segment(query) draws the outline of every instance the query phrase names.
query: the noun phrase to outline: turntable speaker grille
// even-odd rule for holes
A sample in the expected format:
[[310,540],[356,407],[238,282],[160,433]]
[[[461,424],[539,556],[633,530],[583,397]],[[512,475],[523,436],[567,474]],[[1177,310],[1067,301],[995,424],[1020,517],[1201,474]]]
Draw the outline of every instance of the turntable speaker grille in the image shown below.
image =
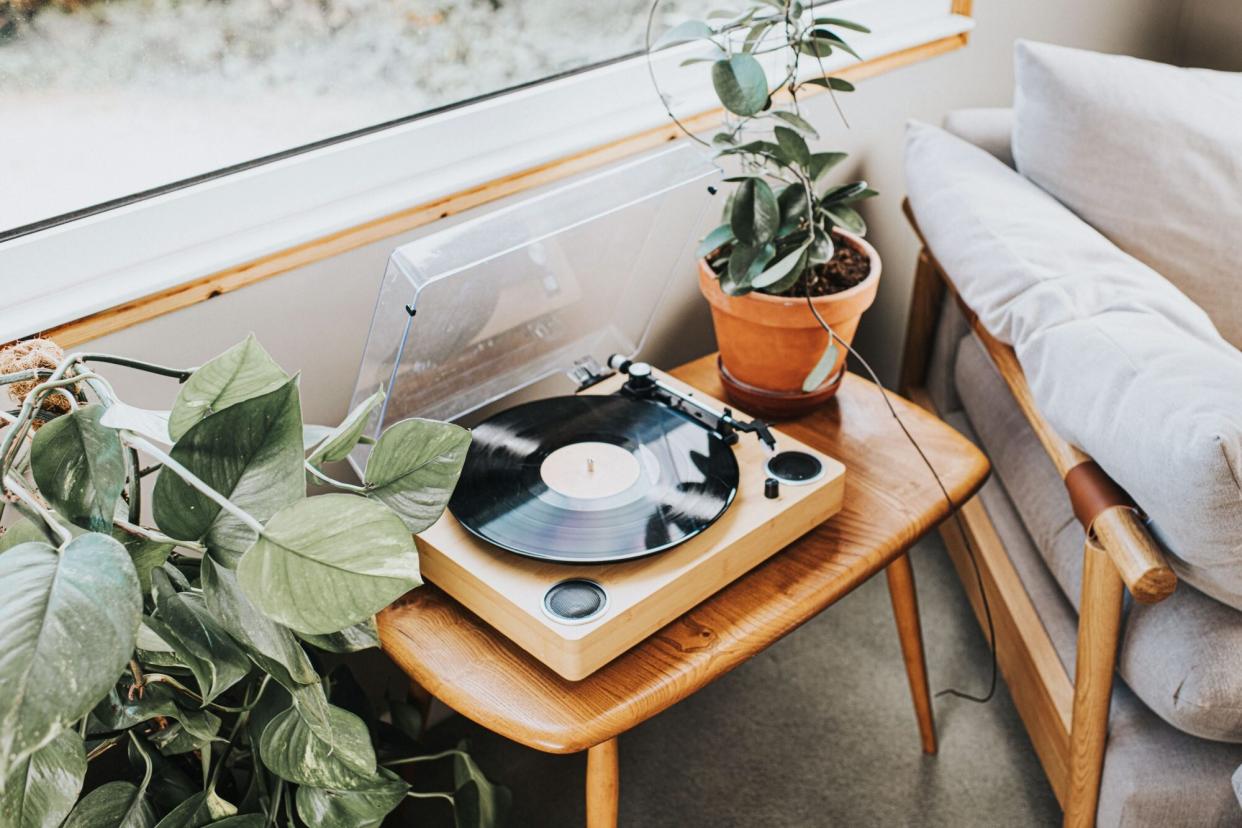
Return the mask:
[[607,608],[607,593],[598,583],[585,579],[569,579],[556,584],[548,590],[544,597],[543,606],[546,613],[557,622],[570,624],[581,623],[594,619]]

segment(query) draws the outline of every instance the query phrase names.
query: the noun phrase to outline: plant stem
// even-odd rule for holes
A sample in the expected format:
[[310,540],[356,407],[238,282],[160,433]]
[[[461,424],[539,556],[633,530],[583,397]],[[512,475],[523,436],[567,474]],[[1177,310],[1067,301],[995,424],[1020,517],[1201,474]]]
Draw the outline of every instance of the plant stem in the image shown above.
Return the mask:
[[130,430],[120,430],[123,442],[152,456],[225,511],[239,520],[261,536],[264,530],[262,525],[257,519],[237,506],[213,488],[204,482],[165,452]]
[[203,544],[193,541],[178,540],[162,533],[121,519],[114,519],[114,525],[118,528],[127,533],[151,542],[171,544],[206,555],[207,549]]
[[0,374],[0,385],[33,380],[37,379],[42,380],[52,375],[53,371],[49,369],[31,369],[7,374]]
[[66,545],[73,540],[73,535],[56,520],[52,512],[45,507],[11,475],[6,475],[3,479],[5,490],[15,495],[39,516],[60,540],[62,545]]
[[465,752],[454,749],[450,749],[434,754],[419,756],[414,756],[401,759],[388,761],[381,763],[384,767],[392,767],[407,764],[436,760],[455,755],[468,756]]
[[89,752],[86,757],[87,763],[98,757],[117,744],[125,736],[115,736],[106,740],[98,745]]
[[273,796],[268,815],[267,825],[271,826],[275,824],[276,817],[279,811],[285,785],[284,780],[278,778],[276,790]]
[[134,682],[129,692],[130,700],[132,700],[135,693],[141,699],[145,686],[145,680],[143,671],[140,665],[136,659],[131,658],[129,662],[129,668],[134,679]]
[[117,365],[177,379],[181,382],[185,382],[198,368],[192,368],[184,369],[167,367],[153,363],[106,354],[86,352],[72,355],[77,361],[106,363]]
[[453,795],[443,792],[421,792],[411,791],[406,794],[407,797],[418,799],[440,798],[446,800],[455,807],[455,801]]
[[130,524],[138,524],[141,516],[141,478],[139,474],[140,464],[138,452],[131,448],[129,452],[130,466],[128,516]]
[[365,495],[367,491],[365,487],[352,484],[337,480],[324,473],[315,467],[308,460],[304,464],[306,469],[311,475],[329,485],[343,490]]

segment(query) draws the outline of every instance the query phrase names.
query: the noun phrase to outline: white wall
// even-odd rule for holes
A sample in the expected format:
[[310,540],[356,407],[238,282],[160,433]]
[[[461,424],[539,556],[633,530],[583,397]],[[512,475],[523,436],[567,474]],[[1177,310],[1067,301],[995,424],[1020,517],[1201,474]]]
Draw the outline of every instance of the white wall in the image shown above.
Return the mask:
[[[1161,0],[1043,0],[975,0],[977,27],[968,48],[861,83],[855,94],[842,97],[852,128],[841,127],[824,96],[812,103],[813,118],[825,136],[825,148],[850,150],[852,167],[842,172],[863,175],[883,194],[866,208],[871,238],[883,257],[883,276],[877,303],[864,319],[858,343],[884,379],[891,382],[898,368],[916,250],[914,240],[901,214],[903,125],[911,117],[938,124],[944,113],[957,107],[1007,105],[1012,96],[1012,42],[1020,37],[1165,60],[1177,58],[1180,4]],[[303,371],[303,406],[308,421],[337,422],[347,408],[384,264],[392,247],[416,234],[407,234],[335,257],[91,342],[90,349],[151,358],[170,364],[197,364],[253,331],[286,369]],[[666,367],[709,351],[713,347],[709,317],[695,285],[694,273],[686,272],[659,316],[647,357]],[[137,404],[168,407],[176,385],[146,377],[118,377],[119,390]]]

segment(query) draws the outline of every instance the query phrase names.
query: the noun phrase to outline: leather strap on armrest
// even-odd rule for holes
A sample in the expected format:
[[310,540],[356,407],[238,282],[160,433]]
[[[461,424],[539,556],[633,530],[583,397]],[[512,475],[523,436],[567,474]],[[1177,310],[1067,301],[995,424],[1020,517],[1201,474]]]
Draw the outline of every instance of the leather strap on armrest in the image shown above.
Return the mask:
[[1136,508],[1134,502],[1124,490],[1104,472],[1096,462],[1089,460],[1077,464],[1066,472],[1064,480],[1074,514],[1089,534],[1097,517],[1107,509],[1118,506],[1129,508]]

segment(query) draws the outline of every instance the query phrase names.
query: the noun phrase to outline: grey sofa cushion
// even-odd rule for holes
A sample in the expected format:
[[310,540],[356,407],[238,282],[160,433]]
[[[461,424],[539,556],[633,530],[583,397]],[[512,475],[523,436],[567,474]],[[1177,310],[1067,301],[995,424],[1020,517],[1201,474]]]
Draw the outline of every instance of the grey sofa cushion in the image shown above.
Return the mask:
[[[1182,583],[1170,599],[1155,605],[1130,605],[1117,667],[1128,685],[1153,711],[1182,731],[1208,739],[1242,743],[1242,614]],[[1076,609],[1080,602],[1084,533],[1073,517],[1063,483],[977,338],[968,335],[958,348],[955,376],[958,392],[974,431],[993,464],[993,470],[1011,496],[1024,525],[1056,581]]]
[[1239,288],[1242,236],[1236,229],[1242,225],[1242,74],[1175,67],[1133,58],[1021,41],[1015,47],[1016,86],[1013,155],[1018,171],[1050,193],[1127,252],[1166,276],[1207,312],[1226,339],[1242,348],[1242,292]]
[[1030,182],[982,150],[933,127],[915,124],[909,131],[906,171],[910,201],[928,243],[967,303],[994,336],[1013,345],[1040,409],[1061,435],[1093,456],[1154,520],[1180,577],[1220,600],[1242,609],[1242,355],[1220,337],[1204,313],[1159,274],[1126,254]]
[[1015,167],[1011,144],[1014,121],[1014,114],[1012,108],[965,108],[952,111],[946,115],[942,126],[946,131],[983,149],[1010,167]]
[[[1100,828],[1182,828],[1242,825],[1242,813],[1229,782],[1233,773],[1235,787],[1242,783],[1242,772],[1234,773],[1242,759],[1242,745],[1208,741],[1185,734],[1157,718],[1120,682],[1114,687],[1109,733],[1096,825]],[[999,477],[993,474],[978,494],[1038,615],[1071,679],[1074,673],[1077,620],[1074,611],[1045,566]],[[947,416],[948,422],[977,443],[981,443],[965,417],[960,413]]]

